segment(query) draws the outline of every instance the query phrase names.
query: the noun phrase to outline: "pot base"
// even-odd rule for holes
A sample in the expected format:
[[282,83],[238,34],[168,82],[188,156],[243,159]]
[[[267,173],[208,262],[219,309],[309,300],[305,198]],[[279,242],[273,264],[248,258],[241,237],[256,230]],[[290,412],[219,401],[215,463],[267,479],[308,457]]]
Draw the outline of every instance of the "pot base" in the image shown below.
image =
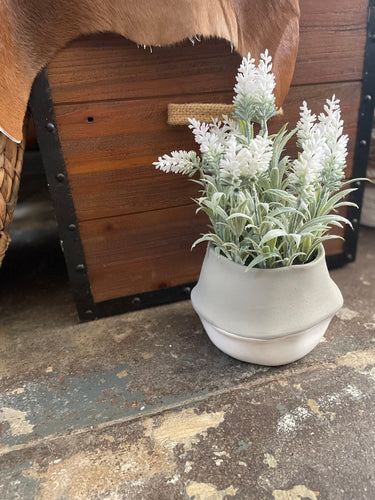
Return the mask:
[[268,366],[277,366],[287,364],[295,361],[303,357],[313,350],[323,337],[333,316],[333,315],[310,328],[299,332],[270,339],[264,339],[245,337],[230,333],[218,327],[201,317],[201,321],[210,339],[216,347],[233,358],[250,363]]

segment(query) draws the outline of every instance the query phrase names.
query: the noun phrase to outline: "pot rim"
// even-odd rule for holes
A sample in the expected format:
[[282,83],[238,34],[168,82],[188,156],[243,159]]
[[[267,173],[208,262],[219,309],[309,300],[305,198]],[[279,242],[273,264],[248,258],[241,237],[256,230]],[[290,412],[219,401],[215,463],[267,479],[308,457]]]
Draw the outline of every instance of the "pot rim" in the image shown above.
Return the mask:
[[322,243],[318,248],[318,253],[316,257],[311,261],[307,263],[297,264],[293,264],[290,266],[286,266],[274,268],[262,268],[254,267],[249,269],[247,265],[237,263],[225,256],[216,254],[213,246],[210,242],[207,247],[207,252],[212,253],[215,258],[220,261],[221,260],[228,263],[228,265],[232,265],[238,268],[245,270],[245,272],[276,272],[290,272],[291,269],[308,269],[318,264],[321,260],[325,259],[325,249]]

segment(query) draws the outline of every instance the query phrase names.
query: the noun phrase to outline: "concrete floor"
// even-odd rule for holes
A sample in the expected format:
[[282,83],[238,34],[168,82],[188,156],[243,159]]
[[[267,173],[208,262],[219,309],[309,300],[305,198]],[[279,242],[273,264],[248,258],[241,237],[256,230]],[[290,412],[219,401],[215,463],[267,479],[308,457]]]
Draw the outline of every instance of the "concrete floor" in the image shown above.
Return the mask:
[[361,228],[357,261],[331,273],[344,294],[345,306],[332,322],[324,340],[310,355],[293,364],[277,368],[269,368],[241,363],[219,352],[208,340],[189,302],[184,302],[82,324],[78,322],[61,256],[55,246],[29,253],[26,261],[24,252],[10,252],[0,274],[1,287],[0,308],[0,499],[192,499],[196,500],[247,499],[261,500],[328,499],[373,499],[375,493],[375,230]]

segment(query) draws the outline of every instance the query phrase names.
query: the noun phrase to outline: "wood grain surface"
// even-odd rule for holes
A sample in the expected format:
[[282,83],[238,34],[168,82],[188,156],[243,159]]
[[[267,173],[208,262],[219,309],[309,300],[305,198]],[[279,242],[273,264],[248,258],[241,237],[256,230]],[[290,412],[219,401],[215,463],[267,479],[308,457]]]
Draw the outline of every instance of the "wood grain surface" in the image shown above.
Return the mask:
[[292,84],[296,85],[312,83],[350,81],[362,79],[364,53],[366,38],[368,0],[301,0],[300,5],[301,12],[300,29],[300,42],[295,71]]
[[[79,220],[86,220],[158,209],[187,204],[191,197],[197,196],[197,186],[189,181],[183,176],[163,173],[155,170],[152,164],[159,156],[174,149],[189,149],[196,148],[191,131],[185,126],[170,127],[167,123],[167,108],[170,98],[152,99],[70,106],[62,105],[56,107],[56,111],[64,155],[67,167],[77,215]],[[337,91],[337,96],[341,98],[345,129],[350,138],[349,149],[351,153],[349,160],[350,165],[356,135],[357,119],[356,115],[359,103],[361,86],[359,82],[348,82],[341,85],[339,89],[333,84],[292,87],[283,108],[284,115],[273,119],[270,128],[271,132],[277,131],[286,120],[293,128],[298,118],[298,111],[303,99],[308,96],[309,104],[315,113],[321,111],[326,98]],[[192,100],[196,102],[212,101],[221,102],[231,102],[232,93],[227,94],[193,95]],[[290,147],[288,153],[295,156],[297,152],[295,147]],[[185,97],[173,98],[174,102],[184,102]],[[91,117],[94,121],[88,122],[87,117]]]
[[206,246],[202,244],[192,251],[190,249],[195,239],[205,230],[206,220],[204,214],[195,216],[195,206],[191,205],[171,208],[80,223],[80,232],[83,243],[93,297],[98,302],[114,298],[187,283],[197,279]]
[[[230,44],[223,40],[206,40],[193,46],[190,41],[183,42],[177,47],[154,47],[151,53],[120,36],[112,34],[103,34],[77,39],[56,56],[49,66],[49,76],[55,103],[91,102],[96,101],[130,99],[141,97],[189,94],[193,85],[194,93],[215,92],[233,89],[235,73],[240,61],[239,55],[231,52]],[[366,39],[367,0],[304,0],[301,5],[300,43],[293,84],[301,84],[358,80],[362,79],[363,58]]]
[[[96,302],[180,284],[197,279],[203,255],[203,248],[190,253],[190,245],[205,228],[205,216],[195,217],[191,198],[197,195],[197,186],[182,176],[158,172],[151,165],[158,157],[175,149],[192,149],[195,145],[188,127],[172,127],[167,124],[167,103],[215,102],[231,104],[235,77],[241,59],[225,40],[204,40],[193,45],[188,40],[175,47],[154,47],[152,53],[117,35],[101,34],[76,40],[56,56],[48,68],[58,127],[85,253],[93,296]],[[298,118],[299,107],[304,99],[315,113],[319,113],[326,98],[335,93],[341,102],[346,134],[350,135],[347,177],[351,175],[356,136],[367,21],[367,0],[304,0],[301,4],[300,44],[293,84],[283,107],[284,115],[272,120],[270,131],[275,132],[286,120],[293,128]],[[343,242],[333,241],[326,245],[328,255],[343,252]],[[290,146],[287,153],[295,157],[297,148]]]

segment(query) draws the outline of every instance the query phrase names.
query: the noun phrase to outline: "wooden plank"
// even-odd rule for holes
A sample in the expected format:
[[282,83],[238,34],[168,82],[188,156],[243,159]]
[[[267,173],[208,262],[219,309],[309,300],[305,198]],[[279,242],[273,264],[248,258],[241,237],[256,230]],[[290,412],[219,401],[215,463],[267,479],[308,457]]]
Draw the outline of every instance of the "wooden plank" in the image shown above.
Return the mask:
[[[195,206],[186,206],[162,210],[83,222],[79,225],[94,301],[98,302],[173,286],[198,280],[206,244],[199,244],[194,250],[190,251],[191,245],[200,234],[206,231],[206,218],[205,214],[194,215]],[[326,246],[327,256],[343,252],[343,242],[339,240],[330,240]]]
[[[167,110],[168,98],[69,106],[63,105],[56,107],[56,114],[77,215],[80,221],[158,209],[187,204],[189,199],[197,195],[197,187],[183,176],[162,173],[155,170],[151,164],[158,156],[176,149],[190,149],[195,147],[191,132],[185,127],[172,127],[167,124]],[[284,106],[284,116],[274,118],[269,131],[276,132],[284,122],[290,122],[290,129],[294,126],[298,118],[299,107],[303,99],[307,99],[309,104],[314,112],[320,112],[326,97],[331,96],[335,92],[341,99],[345,130],[350,136],[349,148],[350,152],[349,163],[351,167],[357,124],[357,116],[361,87],[359,81],[340,84],[327,84],[297,87],[293,88],[288,96]],[[209,100],[215,102],[230,102],[233,94],[216,94],[211,96],[201,95],[191,96],[191,101],[202,102]],[[173,98],[173,102],[187,102],[185,97]],[[290,148],[289,154],[296,155],[296,149]],[[92,122],[87,121],[88,116],[93,118]]]
[[352,30],[359,30],[367,27],[367,12],[369,1],[365,0],[304,0],[300,2],[301,17],[300,20],[300,30],[303,32],[315,30],[318,36],[323,31],[331,30],[338,32]]
[[[240,61],[239,55],[231,52],[229,43],[223,40],[205,40],[193,46],[190,41],[171,47],[155,47],[151,53],[120,36],[112,34],[101,34],[79,39],[72,42],[54,58],[48,69],[54,103],[69,103],[127,99],[209,92],[231,91],[235,82],[234,78]],[[360,80],[362,76],[367,16],[367,0],[317,0],[304,0],[301,4],[300,45],[293,84]]]
[[[56,108],[57,118],[62,139],[62,144],[78,220],[86,220],[189,204],[190,198],[198,195],[197,186],[182,176],[156,171],[152,164],[159,156],[176,149],[192,149],[195,145],[191,132],[185,127],[172,127],[167,124],[167,107],[169,99],[130,101],[117,103],[94,105],[73,110],[61,106]],[[218,102],[231,99],[231,95],[226,96],[221,94],[216,96]],[[88,124],[86,116],[88,112],[95,120]],[[194,100],[204,100],[204,96],[194,96]],[[174,102],[184,102],[185,98],[181,97]]]
[[204,214],[194,216],[195,207],[191,206],[170,208],[163,210],[85,222],[79,224],[94,301],[99,302],[110,299],[172,286],[195,281],[198,277],[205,249],[204,243],[190,252],[191,245],[206,227],[206,219]]
[[299,4],[301,9],[300,32],[300,43],[295,71],[292,85],[327,82],[358,80],[362,78],[366,35],[368,0],[305,0]]
[[223,40],[206,40],[193,46],[189,40],[176,46],[168,47],[155,47],[151,53],[119,35],[103,34],[79,39],[73,42],[56,56],[47,69],[52,91],[54,103],[67,103],[139,98],[209,92],[215,92],[232,89],[235,82],[234,77],[241,58],[237,53],[231,51],[230,44]]
[[[344,253],[344,247],[345,243],[343,240],[339,239],[330,239],[332,240],[327,240],[324,245],[326,256],[342,254]],[[340,236],[341,238],[345,238],[345,234],[346,228],[335,228],[330,231],[330,234],[334,234]],[[348,230],[350,231],[350,227]]]

